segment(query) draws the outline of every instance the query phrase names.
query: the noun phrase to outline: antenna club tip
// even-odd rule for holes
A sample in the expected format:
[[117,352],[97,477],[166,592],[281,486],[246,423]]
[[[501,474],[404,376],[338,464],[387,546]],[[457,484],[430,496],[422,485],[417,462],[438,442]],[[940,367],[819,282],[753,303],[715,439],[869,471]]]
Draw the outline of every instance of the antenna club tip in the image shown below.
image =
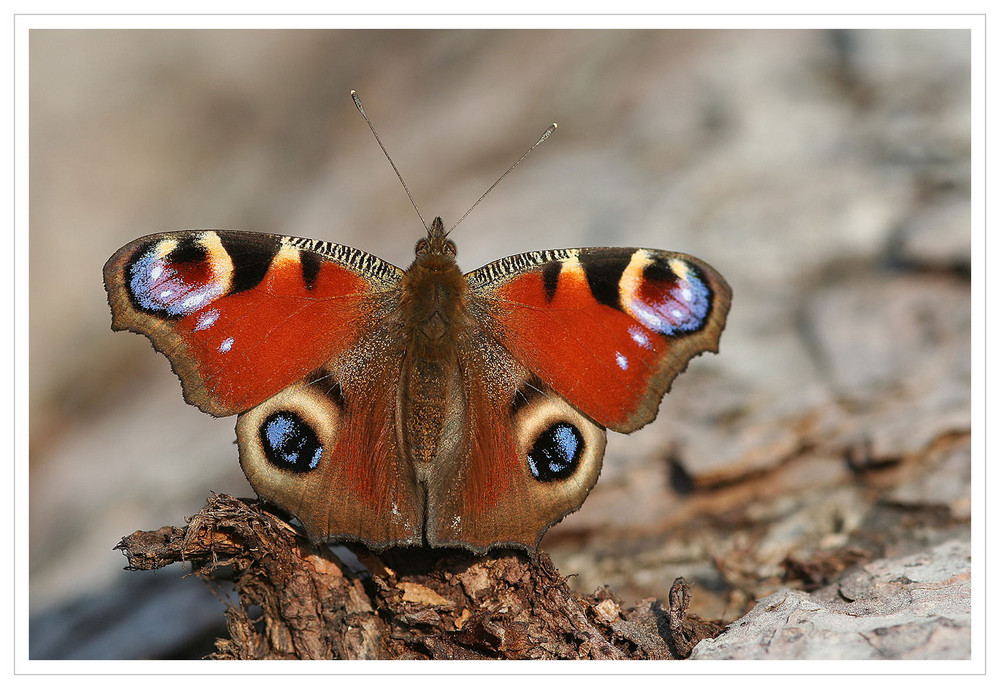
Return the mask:
[[[360,97],[355,90],[351,89],[350,91],[350,95],[355,105],[360,112],[361,112],[364,117],[365,113]],[[367,122],[367,116],[366,118]]]
[[556,124],[558,123],[554,122],[551,124],[551,128],[554,130],[556,129],[558,125]]

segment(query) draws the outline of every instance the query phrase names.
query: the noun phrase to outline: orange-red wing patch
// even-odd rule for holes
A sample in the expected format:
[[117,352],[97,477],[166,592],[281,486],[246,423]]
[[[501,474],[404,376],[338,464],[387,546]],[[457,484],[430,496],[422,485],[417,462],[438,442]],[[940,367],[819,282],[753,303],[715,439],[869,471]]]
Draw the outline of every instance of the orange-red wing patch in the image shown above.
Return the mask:
[[506,258],[469,275],[478,306],[490,321],[498,340],[544,382],[601,425],[623,432],[635,430],[654,418],[660,399],[673,379],[693,356],[704,351],[716,351],[730,302],[729,286],[709,265],[687,255],[645,249],[576,249],[541,252]]
[[296,238],[229,231],[192,231],[159,234],[134,241],[117,252],[105,265],[105,278],[115,329],[128,329],[150,337],[155,347],[167,356],[183,384],[186,400],[217,416],[245,411],[356,343],[373,319],[378,318],[402,271],[356,249]]

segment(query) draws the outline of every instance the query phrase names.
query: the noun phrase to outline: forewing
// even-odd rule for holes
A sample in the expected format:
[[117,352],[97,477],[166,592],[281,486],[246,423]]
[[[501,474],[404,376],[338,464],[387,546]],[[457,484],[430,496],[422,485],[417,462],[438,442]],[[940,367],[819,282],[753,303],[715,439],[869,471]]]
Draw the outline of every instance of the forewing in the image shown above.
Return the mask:
[[371,255],[349,247],[293,237],[224,230],[192,230],[157,234],[140,238],[121,248],[105,265],[104,277],[115,330],[129,330],[148,336],[156,349],[165,354],[182,383],[186,401],[218,417],[246,411],[357,343],[365,326],[388,307],[402,273],[399,269]]
[[660,402],[673,380],[695,355],[716,350],[729,308],[732,293],[726,281],[707,263],[685,254],[646,249],[593,248],[533,252],[503,259],[468,274],[475,313],[501,344],[545,383],[596,422],[618,432],[632,432],[654,419]]

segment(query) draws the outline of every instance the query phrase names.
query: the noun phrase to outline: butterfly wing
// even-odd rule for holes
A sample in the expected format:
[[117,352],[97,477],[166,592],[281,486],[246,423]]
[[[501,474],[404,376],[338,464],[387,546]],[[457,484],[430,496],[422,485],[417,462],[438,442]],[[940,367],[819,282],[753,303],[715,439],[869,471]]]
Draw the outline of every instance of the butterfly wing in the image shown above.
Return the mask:
[[402,343],[391,323],[375,324],[356,346],[336,356],[304,378],[239,416],[237,427],[241,466],[259,496],[299,518],[312,540],[359,540],[376,549],[397,545],[420,545],[423,534],[423,492],[418,486],[411,462],[401,461],[396,428],[396,398],[403,354]]
[[457,349],[463,385],[464,423],[458,434],[455,452],[444,451],[434,460],[434,470],[427,484],[427,542],[436,546],[459,546],[481,552],[498,545],[522,547],[534,552],[542,535],[550,526],[580,506],[599,477],[605,444],[605,431],[557,395],[508,353],[489,333],[472,326]]
[[646,249],[594,248],[534,252],[508,257],[468,274],[478,318],[502,346],[556,392],[598,424],[625,434],[650,423],[671,383],[694,356],[706,351],[716,351],[731,301],[731,290],[723,278],[708,264],[685,254]]
[[379,545],[420,542],[423,505],[410,468],[399,462],[394,417],[402,345],[394,319],[401,270],[371,255],[348,247],[307,239],[236,231],[198,230],[158,234],[140,238],[120,249],[105,265],[104,276],[115,329],[145,334],[170,361],[181,381],[187,401],[216,416],[241,413],[236,426],[242,467],[259,495],[298,517],[314,539],[343,536]]
[[605,445],[605,427],[628,433],[651,421],[672,379],[701,351],[716,351],[730,302],[730,290],[723,278],[704,262],[683,254],[641,249],[573,249],[530,253],[501,259],[467,275],[472,323],[458,349],[464,392],[465,418],[461,451],[440,456],[427,492],[427,538],[432,545],[460,545],[480,552],[500,543],[534,550],[543,534],[553,524],[580,507],[599,476]]
[[399,269],[364,252],[344,246],[291,237],[235,231],[196,230],[156,234],[138,239],[121,248],[105,265],[104,276],[115,330],[129,330],[148,336],[156,348],[167,356],[181,381],[186,401],[217,417],[245,411],[299,379],[359,340],[362,325],[376,318],[403,275]]

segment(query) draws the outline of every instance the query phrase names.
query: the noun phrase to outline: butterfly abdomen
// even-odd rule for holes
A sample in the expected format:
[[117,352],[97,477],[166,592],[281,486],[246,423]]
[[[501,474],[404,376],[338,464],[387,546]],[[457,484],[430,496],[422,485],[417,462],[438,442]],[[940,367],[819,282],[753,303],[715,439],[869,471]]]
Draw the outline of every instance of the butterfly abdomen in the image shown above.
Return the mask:
[[467,302],[468,286],[452,255],[434,251],[419,254],[404,276],[401,287],[400,312],[401,322],[406,324],[405,354],[398,405],[398,423],[403,432],[402,448],[418,467],[429,465],[441,453],[444,430],[450,419],[455,422],[466,409],[459,368],[458,342],[467,326]]

